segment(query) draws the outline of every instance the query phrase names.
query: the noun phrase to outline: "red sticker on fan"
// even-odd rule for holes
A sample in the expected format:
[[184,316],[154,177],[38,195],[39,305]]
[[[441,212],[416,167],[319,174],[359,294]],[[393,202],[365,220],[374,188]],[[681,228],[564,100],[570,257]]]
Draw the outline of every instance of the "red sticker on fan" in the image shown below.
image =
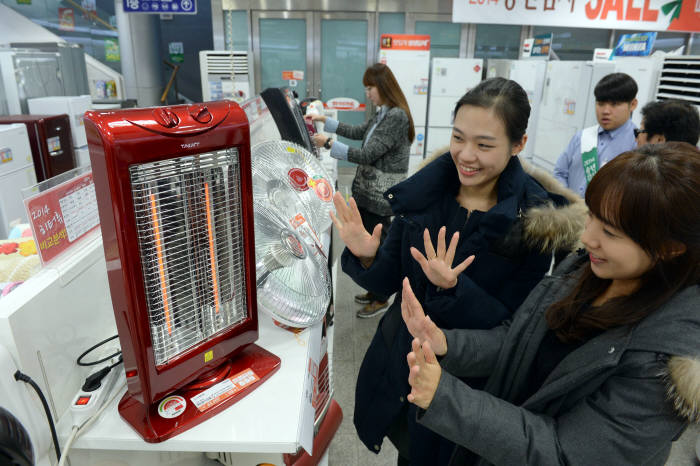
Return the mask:
[[314,191],[319,198],[320,199],[325,202],[330,202],[332,199],[332,188],[329,182],[325,178],[317,177],[308,180],[308,185],[313,188]]
[[288,177],[291,184],[294,189],[301,192],[308,190],[309,186],[307,184],[309,178],[306,172],[299,168],[291,168],[288,173]]

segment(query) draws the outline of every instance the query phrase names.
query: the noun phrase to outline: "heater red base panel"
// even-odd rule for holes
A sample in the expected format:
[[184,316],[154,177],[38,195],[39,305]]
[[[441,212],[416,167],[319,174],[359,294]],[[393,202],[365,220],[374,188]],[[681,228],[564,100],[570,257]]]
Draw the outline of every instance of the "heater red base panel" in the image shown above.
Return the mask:
[[[254,390],[279,369],[281,361],[279,357],[254,344],[250,344],[233,358],[224,363],[230,365],[227,378],[251,369],[258,380],[248,383],[233,394],[220,400],[214,399],[211,403],[217,403],[207,408],[197,407],[193,401],[195,397],[208,389],[188,390],[188,386],[171,393],[163,399],[149,406],[144,405],[127,392],[119,403],[119,411],[121,416],[146,442],[153,443],[161,442],[193,427],[227,408]],[[163,407],[163,401],[170,399],[175,406],[169,409]],[[195,385],[199,381],[195,381],[190,385]],[[181,407],[183,398],[185,407]]]

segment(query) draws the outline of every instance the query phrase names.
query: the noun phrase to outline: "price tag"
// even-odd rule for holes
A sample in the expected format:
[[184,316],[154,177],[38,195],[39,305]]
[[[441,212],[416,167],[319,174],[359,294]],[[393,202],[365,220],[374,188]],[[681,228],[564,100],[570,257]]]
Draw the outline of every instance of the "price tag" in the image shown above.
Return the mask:
[[99,218],[92,172],[88,172],[26,199],[25,204],[41,262],[45,265],[99,226]]

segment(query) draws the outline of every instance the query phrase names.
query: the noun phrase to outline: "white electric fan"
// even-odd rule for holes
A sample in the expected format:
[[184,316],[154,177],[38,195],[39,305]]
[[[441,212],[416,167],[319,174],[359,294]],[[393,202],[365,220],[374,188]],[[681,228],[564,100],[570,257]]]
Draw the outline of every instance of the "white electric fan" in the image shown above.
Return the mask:
[[255,241],[258,307],[282,324],[296,328],[306,328],[322,320],[330,301],[331,285],[326,253],[321,242],[320,233],[328,229],[332,204],[333,191],[329,179],[310,153],[298,145],[284,141],[268,141],[255,146],[252,150],[252,167],[255,222]]
[[[294,213],[294,209],[283,204],[300,202],[308,210],[309,216],[308,220],[317,233],[325,232],[332,224],[330,213],[334,209],[332,200],[334,191],[330,178],[316,157],[301,146],[287,141],[279,140],[263,142],[254,146],[251,151],[253,179],[254,198],[259,199],[266,198],[274,205],[283,209],[285,213]],[[286,194],[289,190],[296,193],[296,197]]]

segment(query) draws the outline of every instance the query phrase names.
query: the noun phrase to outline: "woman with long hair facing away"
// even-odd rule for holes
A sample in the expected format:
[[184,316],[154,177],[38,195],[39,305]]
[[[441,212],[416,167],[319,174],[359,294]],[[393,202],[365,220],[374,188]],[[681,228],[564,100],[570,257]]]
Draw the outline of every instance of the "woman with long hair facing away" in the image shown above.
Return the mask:
[[[508,319],[551,266],[553,251],[571,250],[583,226],[585,206],[567,205],[561,185],[551,176],[540,173],[537,179],[526,172],[517,155],[527,142],[526,130],[530,109],[527,93],[515,82],[500,77],[481,82],[457,102],[449,151],[440,153],[410,178],[387,190],[385,195],[395,215],[386,239],[380,248],[377,233],[372,234],[363,227],[354,199],[347,204],[340,194],[336,194],[334,223],[346,245],[341,260],[343,270],[363,288],[388,296],[400,290],[403,277],[409,277],[419,300],[433,320],[443,327],[489,329]],[[400,292],[379,324],[361,365],[356,386],[354,422],[359,438],[373,452],[379,452],[385,436],[399,449],[399,464],[434,465],[446,463],[454,446],[415,422],[415,409],[404,398],[409,390],[405,357],[411,347],[411,336],[401,318],[401,296]],[[578,197],[568,191],[569,200]]]
[[[358,126],[348,125],[322,115],[316,115],[311,118],[315,121],[324,121],[324,131],[357,140],[362,140],[362,147],[358,149],[331,139],[321,134],[314,135],[314,143],[320,147],[331,148],[330,156],[340,160],[345,160],[358,164],[356,174],[352,184],[352,194],[357,204],[364,228],[368,231],[374,233],[381,243],[386,236],[391,219],[392,213],[389,203],[383,198],[383,193],[392,186],[405,179],[408,170],[410,146],[415,136],[414,123],[406,99],[389,67],[380,63],[368,67],[364,74],[363,79],[367,98],[379,109],[373,118]],[[383,312],[388,305],[388,294],[368,292],[355,296],[355,301],[363,306],[357,313],[357,317],[368,318]]]
[[[408,400],[419,407],[418,422],[460,445],[452,457],[452,464],[541,465],[664,464],[672,443],[690,423],[700,420],[700,180],[700,151],[685,142],[647,146],[622,154],[601,168],[587,188],[585,200],[590,211],[581,240],[587,252],[565,258],[552,276],[545,277],[507,323],[490,330],[440,330],[423,311],[407,279],[404,283],[402,309],[404,319],[414,338],[407,360],[410,367]],[[484,390],[476,390],[457,378],[490,376]]]

